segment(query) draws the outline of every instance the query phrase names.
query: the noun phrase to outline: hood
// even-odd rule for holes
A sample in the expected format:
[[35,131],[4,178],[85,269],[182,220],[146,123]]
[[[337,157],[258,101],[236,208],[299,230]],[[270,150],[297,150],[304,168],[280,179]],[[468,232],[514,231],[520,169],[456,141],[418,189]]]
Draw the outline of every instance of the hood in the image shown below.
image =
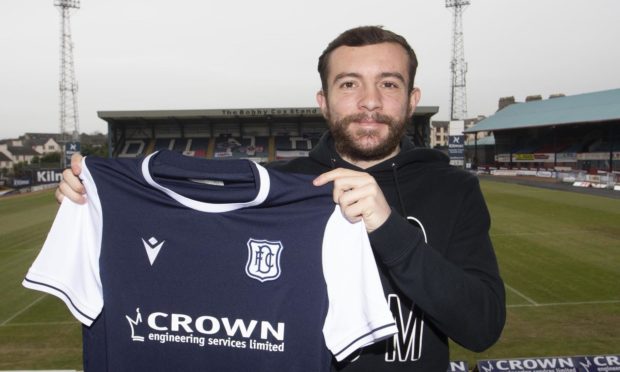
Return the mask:
[[385,171],[393,172],[394,168],[399,168],[412,163],[437,163],[443,165],[449,164],[449,157],[444,153],[438,150],[423,148],[416,148],[412,141],[406,136],[402,139],[400,145],[401,151],[395,156],[371,167],[366,169],[362,169],[342,159],[336,152],[333,138],[330,132],[328,131],[324,133],[319,142],[309,154],[310,158],[330,168],[336,168],[340,167],[368,172],[372,174],[382,173]]
[[334,169],[339,167],[367,172],[373,176],[381,186],[383,192],[391,206],[397,206],[398,213],[403,216],[407,216],[407,208],[404,202],[401,190],[401,182],[410,185],[421,181],[416,180],[415,174],[422,169],[441,168],[449,166],[449,157],[441,151],[423,148],[416,148],[409,138],[405,136],[401,141],[400,145],[401,151],[393,157],[366,169],[360,168],[342,159],[336,152],[333,138],[330,133],[326,132],[315,147],[309,154],[310,158],[328,168]]

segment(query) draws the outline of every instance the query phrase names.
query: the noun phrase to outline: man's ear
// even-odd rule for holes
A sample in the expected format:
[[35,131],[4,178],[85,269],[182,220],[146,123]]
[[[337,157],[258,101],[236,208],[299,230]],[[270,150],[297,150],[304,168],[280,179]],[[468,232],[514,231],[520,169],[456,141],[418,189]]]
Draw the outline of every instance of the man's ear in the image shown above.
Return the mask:
[[327,99],[326,95],[323,90],[319,90],[316,94],[316,100],[318,104],[324,118],[327,119],[328,117]]
[[419,88],[414,87],[412,91],[409,95],[409,107],[410,109],[409,114],[410,112],[409,117],[413,115],[421,97],[421,92]]

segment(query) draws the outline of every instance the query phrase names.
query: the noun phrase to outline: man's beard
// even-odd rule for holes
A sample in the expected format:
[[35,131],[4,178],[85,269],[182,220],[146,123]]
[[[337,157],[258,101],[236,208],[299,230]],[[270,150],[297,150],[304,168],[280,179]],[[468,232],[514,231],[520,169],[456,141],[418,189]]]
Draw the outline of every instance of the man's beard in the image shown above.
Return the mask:
[[[377,113],[368,114],[362,113],[345,116],[340,120],[331,121],[331,115],[327,118],[331,133],[334,139],[336,150],[339,155],[355,162],[360,161],[372,161],[383,160],[393,153],[398,146],[406,130],[406,121],[409,116],[398,119],[391,116]],[[381,134],[375,129],[369,129],[359,128],[353,133],[348,132],[349,124],[353,122],[359,122],[371,117],[373,121],[387,125],[388,129],[387,137],[373,146],[364,146],[363,142],[377,137]]]

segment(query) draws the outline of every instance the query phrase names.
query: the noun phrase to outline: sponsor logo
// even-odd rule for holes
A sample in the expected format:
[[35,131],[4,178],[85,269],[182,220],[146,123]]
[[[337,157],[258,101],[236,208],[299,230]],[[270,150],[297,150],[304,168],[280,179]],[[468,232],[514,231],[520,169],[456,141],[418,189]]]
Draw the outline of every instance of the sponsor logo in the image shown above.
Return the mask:
[[574,368],[574,362],[569,358],[541,358],[537,359],[525,359],[503,360],[496,361],[494,367],[491,371],[508,371],[517,369],[520,370],[525,370],[565,368]]
[[584,358],[584,361],[580,361],[579,364],[586,372],[590,372],[590,368],[592,367],[592,364],[588,358],[586,358],[588,357]]
[[480,367],[480,368],[482,372],[491,372],[493,371],[493,367],[490,362],[487,362],[486,365],[482,364],[481,362]]
[[579,366],[586,372],[605,371],[620,371],[620,355],[597,355],[599,356],[575,357],[578,361]]
[[469,371],[468,364],[466,361],[451,361],[449,365],[449,367],[448,371],[451,372],[467,372]]
[[192,345],[202,347],[220,347],[248,349],[264,352],[284,352],[285,344],[285,323],[281,322],[273,323],[262,320],[231,319],[227,317],[217,317],[209,315],[201,315],[196,317],[186,314],[155,311],[145,316],[146,322],[144,323],[140,308],[137,306],[135,318],[125,315],[131,331],[130,337],[133,342],[154,342],[164,344],[170,343]]
[[280,258],[283,247],[280,241],[275,242],[264,240],[258,240],[250,238],[247,243],[248,251],[248,257],[246,265],[246,273],[249,277],[257,280],[261,282],[275,280],[281,275]]
[[135,320],[126,315],[125,316],[127,320],[129,323],[131,330],[131,337],[132,341],[143,342],[144,342],[144,337],[142,336],[136,335],[135,329],[138,325],[142,323],[142,319],[139,308],[136,308],[136,316]]
[[62,169],[51,169],[47,170],[38,170],[36,173],[36,183],[39,184],[51,183],[55,183],[59,182],[62,178]]
[[620,356],[616,355],[600,355],[596,356],[557,357],[537,358],[525,358],[479,361],[478,367],[481,372],[516,371],[525,372],[537,372],[541,371],[548,372],[581,372],[620,371]]
[[31,182],[29,179],[14,179],[13,182],[13,187],[28,186],[32,183]]
[[149,261],[151,265],[152,266],[159,253],[165,242],[165,241],[160,242],[154,237],[150,237],[146,242],[143,238],[142,241],[147,254]]

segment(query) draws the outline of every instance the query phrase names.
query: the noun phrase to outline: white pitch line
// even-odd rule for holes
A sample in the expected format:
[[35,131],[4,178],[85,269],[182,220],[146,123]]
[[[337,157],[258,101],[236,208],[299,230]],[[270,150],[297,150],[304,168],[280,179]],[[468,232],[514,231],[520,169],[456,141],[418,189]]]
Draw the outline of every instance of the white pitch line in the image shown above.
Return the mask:
[[533,231],[519,232],[504,232],[490,233],[490,237],[509,236],[564,236],[568,234],[578,234],[576,235],[596,233],[595,231],[589,230],[569,230],[565,231],[553,231],[551,232],[547,231],[531,232]]
[[64,325],[71,325],[80,324],[77,320],[75,321],[63,321],[43,322],[21,323],[13,323],[4,325],[0,325],[0,327],[22,327],[43,326]]
[[512,291],[516,294],[521,297],[527,301],[533,306],[538,306],[539,304],[535,301],[517,290],[514,288],[505,283],[504,282],[505,287]]
[[4,326],[5,325],[23,313],[30,308],[47,296],[44,294],[35,300],[24,308],[19,311],[12,316],[10,317],[0,324],[0,326]]
[[609,304],[613,304],[620,303],[620,300],[611,300],[607,301],[592,301],[574,302],[552,303],[547,303],[527,304],[523,304],[507,305],[507,308],[530,307],[540,307],[563,306],[567,306],[586,305]]

